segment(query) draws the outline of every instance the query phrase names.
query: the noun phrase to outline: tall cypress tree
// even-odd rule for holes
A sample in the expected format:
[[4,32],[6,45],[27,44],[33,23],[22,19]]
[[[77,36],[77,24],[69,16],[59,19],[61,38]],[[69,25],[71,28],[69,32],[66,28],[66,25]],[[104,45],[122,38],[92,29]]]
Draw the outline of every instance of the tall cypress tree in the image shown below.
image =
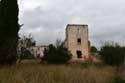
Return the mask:
[[0,5],[0,64],[11,64],[15,62],[16,60],[17,51],[15,50],[17,49],[18,37],[19,26],[18,21],[18,14],[19,10],[18,7],[17,0],[1,0]]

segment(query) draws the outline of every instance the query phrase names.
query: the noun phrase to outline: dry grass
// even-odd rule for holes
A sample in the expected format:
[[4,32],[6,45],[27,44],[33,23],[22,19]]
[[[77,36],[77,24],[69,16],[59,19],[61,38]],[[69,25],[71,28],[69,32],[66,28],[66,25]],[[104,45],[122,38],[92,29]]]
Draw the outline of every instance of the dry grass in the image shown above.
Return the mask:
[[24,62],[19,65],[19,64],[15,66],[9,67],[4,67],[0,69],[0,83],[108,83],[109,80],[114,76],[114,72],[112,67],[106,66],[102,67],[102,66],[91,65],[86,67],[85,64],[79,63],[74,63],[66,65],[55,65],[39,64],[35,61],[22,61]]

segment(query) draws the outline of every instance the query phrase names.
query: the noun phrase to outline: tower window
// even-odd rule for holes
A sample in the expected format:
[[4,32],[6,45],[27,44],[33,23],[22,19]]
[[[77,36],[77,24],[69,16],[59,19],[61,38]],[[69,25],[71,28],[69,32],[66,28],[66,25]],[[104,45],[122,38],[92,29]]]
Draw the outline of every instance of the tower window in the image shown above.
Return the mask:
[[76,51],[77,55],[77,58],[82,58],[82,52],[78,50]]
[[80,32],[80,28],[78,26],[77,30],[79,34]]
[[81,38],[78,38],[77,41],[78,44],[81,44]]

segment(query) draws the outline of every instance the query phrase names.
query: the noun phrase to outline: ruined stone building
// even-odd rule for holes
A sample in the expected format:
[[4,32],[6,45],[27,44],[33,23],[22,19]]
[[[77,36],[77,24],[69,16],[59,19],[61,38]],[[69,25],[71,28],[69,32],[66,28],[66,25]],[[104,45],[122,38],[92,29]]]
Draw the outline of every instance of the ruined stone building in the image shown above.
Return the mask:
[[44,49],[49,47],[45,45],[41,45],[43,46],[32,46],[30,49],[31,53],[35,56],[33,57],[38,59],[43,57],[44,55]]
[[[65,45],[66,46],[73,56],[72,55],[72,60],[86,60],[91,58],[90,53],[90,43],[88,39],[88,25],[72,24],[68,24],[66,28],[66,32]],[[43,54],[45,48],[47,48],[49,47],[44,45],[42,46],[31,46],[29,49],[34,56],[36,58],[40,58],[44,56],[44,52]],[[19,43],[19,47],[21,47],[20,45],[21,45],[25,46],[25,42],[24,44],[21,44]]]
[[68,24],[66,28],[66,37],[65,42],[66,46],[73,56],[72,55],[72,60],[84,60],[88,58],[89,58],[89,48],[88,33],[88,25],[82,25],[72,24]]

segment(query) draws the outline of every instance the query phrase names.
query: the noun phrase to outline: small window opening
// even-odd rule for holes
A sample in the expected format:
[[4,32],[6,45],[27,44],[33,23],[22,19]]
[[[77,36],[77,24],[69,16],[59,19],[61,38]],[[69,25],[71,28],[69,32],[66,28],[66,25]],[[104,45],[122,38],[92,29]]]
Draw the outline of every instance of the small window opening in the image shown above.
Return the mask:
[[81,44],[81,38],[78,38],[77,41],[78,44]]
[[77,52],[76,50],[77,56],[77,58],[82,58],[82,52],[78,50]]

